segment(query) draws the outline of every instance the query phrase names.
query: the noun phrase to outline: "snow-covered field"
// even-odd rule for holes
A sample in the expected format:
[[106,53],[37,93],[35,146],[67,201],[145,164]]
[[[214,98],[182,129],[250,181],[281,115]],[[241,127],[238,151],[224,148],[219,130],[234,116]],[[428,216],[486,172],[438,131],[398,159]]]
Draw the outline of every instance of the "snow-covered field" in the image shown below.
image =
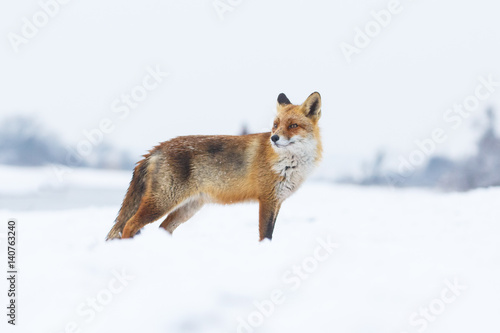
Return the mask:
[[225,206],[206,206],[194,218],[178,228],[173,237],[158,228],[158,222],[148,226],[133,240],[105,242],[104,238],[112,225],[130,178],[130,173],[76,170],[59,181],[51,168],[31,169],[0,167],[1,269],[6,272],[5,232],[7,218],[18,218],[19,308],[16,328],[6,324],[7,281],[1,278],[2,332],[241,332],[337,332],[342,333],[409,332],[500,332],[500,189],[487,189],[464,193],[441,193],[422,190],[394,190],[386,188],[361,188],[309,181],[282,206],[272,242],[257,242],[257,204]]

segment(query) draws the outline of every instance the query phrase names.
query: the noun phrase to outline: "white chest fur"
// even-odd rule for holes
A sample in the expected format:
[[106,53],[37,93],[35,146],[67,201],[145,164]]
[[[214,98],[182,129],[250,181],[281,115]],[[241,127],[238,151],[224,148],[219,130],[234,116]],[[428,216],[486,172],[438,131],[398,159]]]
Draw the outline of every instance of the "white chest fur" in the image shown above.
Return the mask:
[[315,165],[317,147],[315,139],[310,139],[296,142],[288,147],[276,148],[275,149],[279,156],[278,162],[273,166],[273,170],[283,178],[276,184],[276,193],[279,199],[283,200],[289,197],[303,182],[312,171]]

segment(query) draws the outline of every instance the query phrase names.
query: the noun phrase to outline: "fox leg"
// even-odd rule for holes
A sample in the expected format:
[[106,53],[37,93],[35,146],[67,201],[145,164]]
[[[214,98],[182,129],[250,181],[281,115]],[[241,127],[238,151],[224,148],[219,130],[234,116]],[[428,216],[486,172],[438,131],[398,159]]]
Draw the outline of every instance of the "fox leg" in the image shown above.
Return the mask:
[[281,203],[270,202],[261,200],[259,203],[259,226],[260,242],[265,238],[272,239],[272,236],[276,220],[281,204]]
[[143,198],[137,211],[126,223],[123,230],[122,235],[122,239],[127,238],[131,238],[143,227],[147,224],[153,222],[166,214],[171,210],[174,205],[168,205],[171,207],[164,207],[160,204],[154,199],[150,197],[145,197],[147,198]]
[[170,213],[160,226],[166,230],[171,233],[181,224],[187,221],[193,216],[201,209],[205,202],[200,196],[196,198],[191,198],[187,199],[187,201]]

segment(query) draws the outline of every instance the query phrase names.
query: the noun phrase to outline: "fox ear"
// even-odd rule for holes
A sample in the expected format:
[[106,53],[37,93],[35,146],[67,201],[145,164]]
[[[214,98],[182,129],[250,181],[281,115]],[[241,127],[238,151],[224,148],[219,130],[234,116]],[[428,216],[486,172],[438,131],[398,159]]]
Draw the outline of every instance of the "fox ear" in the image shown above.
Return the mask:
[[291,104],[290,100],[287,97],[284,93],[280,93],[277,99],[278,104],[282,106]]
[[303,104],[304,110],[305,115],[315,120],[319,120],[319,119],[321,115],[321,97],[319,93],[318,92],[314,92],[309,96]]

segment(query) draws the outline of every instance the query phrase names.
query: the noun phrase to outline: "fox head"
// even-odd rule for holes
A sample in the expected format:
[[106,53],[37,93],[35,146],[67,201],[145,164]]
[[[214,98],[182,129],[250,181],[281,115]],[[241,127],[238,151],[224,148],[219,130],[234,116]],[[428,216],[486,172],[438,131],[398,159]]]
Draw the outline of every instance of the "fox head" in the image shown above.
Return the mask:
[[318,122],[321,116],[321,97],[318,92],[314,92],[307,98],[305,102],[300,105],[293,105],[283,92],[278,96],[277,103],[277,114],[274,120],[270,139],[272,147],[279,153],[285,150],[295,150],[300,149],[307,145],[308,146],[319,144],[319,131]]

